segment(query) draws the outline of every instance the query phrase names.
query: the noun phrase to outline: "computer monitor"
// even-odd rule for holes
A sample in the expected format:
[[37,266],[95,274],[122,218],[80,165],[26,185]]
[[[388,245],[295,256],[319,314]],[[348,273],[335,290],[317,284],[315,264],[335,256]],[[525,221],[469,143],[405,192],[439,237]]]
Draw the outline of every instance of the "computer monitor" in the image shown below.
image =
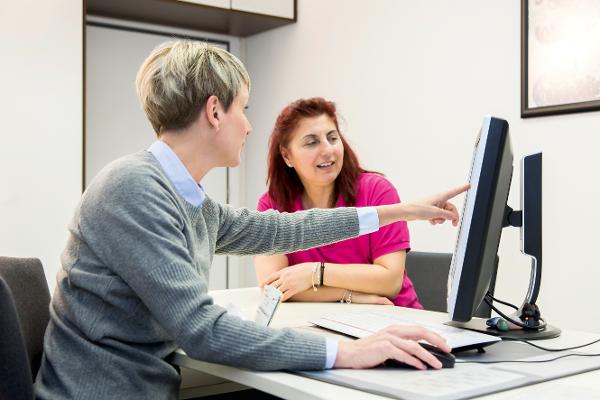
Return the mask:
[[[462,216],[448,281],[448,309],[451,325],[507,337],[516,337],[526,339],[536,339],[556,337],[561,331],[546,324],[535,303],[540,289],[542,260],[542,210],[541,206],[542,186],[542,153],[537,153],[523,158],[521,166],[521,211],[513,211],[507,204],[513,172],[513,154],[507,121],[493,117],[485,117],[475,145],[470,174],[470,188],[466,195]],[[494,297],[488,291],[492,277],[496,274],[496,260],[502,229],[507,226],[521,226],[522,252],[532,257],[531,278],[528,293],[521,307],[512,306],[516,311],[508,316],[493,305]],[[509,322],[512,329],[507,332],[486,325],[486,320],[471,319],[482,300]],[[505,305],[510,303],[498,301]]]

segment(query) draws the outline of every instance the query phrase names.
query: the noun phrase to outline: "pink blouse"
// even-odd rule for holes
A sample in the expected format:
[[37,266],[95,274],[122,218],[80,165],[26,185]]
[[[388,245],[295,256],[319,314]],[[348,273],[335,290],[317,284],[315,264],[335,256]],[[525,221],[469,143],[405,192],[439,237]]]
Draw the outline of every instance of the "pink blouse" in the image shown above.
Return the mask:
[[[381,228],[375,232],[355,238],[316,248],[287,254],[289,266],[305,262],[326,262],[340,264],[373,264],[374,260],[383,255],[402,250],[410,251],[409,233],[406,222],[402,221]],[[363,173],[359,177],[355,207],[373,206],[398,203],[400,200],[397,192],[393,185],[384,177],[378,174],[370,173]],[[412,283],[405,273],[401,290],[393,301],[395,305],[419,309],[423,308],[418,299]],[[262,211],[277,208],[266,192],[259,200],[257,210]],[[292,212],[304,210],[300,197],[295,200]],[[344,207],[345,203],[340,195],[336,207]]]

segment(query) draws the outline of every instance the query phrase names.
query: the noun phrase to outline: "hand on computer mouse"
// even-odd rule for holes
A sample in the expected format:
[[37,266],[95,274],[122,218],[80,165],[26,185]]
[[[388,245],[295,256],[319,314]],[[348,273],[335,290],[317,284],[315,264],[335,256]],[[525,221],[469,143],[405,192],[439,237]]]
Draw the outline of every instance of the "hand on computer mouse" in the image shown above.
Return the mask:
[[426,370],[428,365],[436,369],[442,368],[442,363],[430,352],[421,346],[417,341],[424,340],[431,343],[442,351],[447,352],[451,350],[442,337],[431,331],[419,326],[405,326],[395,325],[386,328],[372,335],[353,341],[341,341],[338,345],[338,351],[334,368],[369,368],[377,366],[390,358],[408,364],[417,369]]
[[[442,351],[438,348],[427,343],[420,342],[421,347],[428,351],[441,362],[443,368],[454,368],[455,362],[455,356],[451,353]],[[384,366],[398,368],[414,368],[413,366],[393,359],[389,359],[384,362]]]

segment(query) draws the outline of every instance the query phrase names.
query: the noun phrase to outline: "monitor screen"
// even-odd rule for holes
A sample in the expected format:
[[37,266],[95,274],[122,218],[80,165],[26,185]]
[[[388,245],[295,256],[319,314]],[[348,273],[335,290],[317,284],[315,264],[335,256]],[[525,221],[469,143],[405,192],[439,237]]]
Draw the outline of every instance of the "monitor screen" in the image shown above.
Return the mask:
[[448,310],[451,321],[468,322],[475,313],[487,292],[497,267],[496,259],[513,170],[513,156],[509,134],[508,123],[504,120],[492,117],[485,117],[474,147],[469,180],[471,187],[466,195],[462,216],[448,280]]

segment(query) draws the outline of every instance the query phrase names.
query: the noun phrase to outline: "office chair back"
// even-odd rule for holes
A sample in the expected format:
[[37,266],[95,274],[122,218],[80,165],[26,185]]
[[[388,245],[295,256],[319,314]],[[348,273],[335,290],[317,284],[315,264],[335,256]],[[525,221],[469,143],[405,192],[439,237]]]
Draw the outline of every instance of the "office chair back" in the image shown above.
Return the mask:
[[43,268],[39,259],[31,258],[0,257],[0,276],[8,286],[12,295],[23,337],[31,372],[30,374],[33,381],[39,368],[43,351],[43,341],[45,330],[49,321],[49,311],[50,295]]
[[[443,312],[447,312],[447,282],[452,259],[452,253],[439,253],[411,251],[407,254],[406,263],[406,270],[407,274],[413,283],[420,302],[426,310]],[[485,302],[481,303],[474,316],[485,318],[489,318],[492,312]],[[494,273],[489,290],[493,294],[495,285],[496,273]],[[498,257],[496,257],[496,268],[498,264]]]
[[6,282],[0,276],[0,388],[0,399],[33,399],[33,380],[31,376],[31,370],[15,304],[13,300],[12,294]]

